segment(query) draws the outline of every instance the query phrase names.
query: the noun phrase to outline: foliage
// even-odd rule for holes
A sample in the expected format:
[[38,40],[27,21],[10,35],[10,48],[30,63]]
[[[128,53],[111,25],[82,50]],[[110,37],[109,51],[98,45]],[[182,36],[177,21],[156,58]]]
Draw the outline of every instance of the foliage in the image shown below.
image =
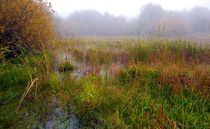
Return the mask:
[[39,49],[46,45],[53,37],[54,34],[51,22],[53,13],[54,13],[50,4],[48,6],[48,3],[43,1],[44,0],[35,0],[37,1],[31,0],[1,0],[0,3],[0,47],[1,53],[5,53],[6,56],[14,56],[14,54],[16,54],[20,53],[23,48],[27,50],[31,48],[34,48]]

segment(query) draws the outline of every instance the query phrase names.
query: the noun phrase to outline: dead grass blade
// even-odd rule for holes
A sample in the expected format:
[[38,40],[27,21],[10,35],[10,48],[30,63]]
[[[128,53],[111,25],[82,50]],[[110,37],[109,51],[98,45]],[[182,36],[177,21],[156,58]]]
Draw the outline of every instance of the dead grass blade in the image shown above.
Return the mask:
[[16,111],[16,114],[18,112],[22,103],[24,99],[27,95],[30,90],[34,85],[34,83],[39,79],[37,78],[36,78],[32,80],[31,81],[26,88],[22,96],[18,106],[17,107],[15,111]]

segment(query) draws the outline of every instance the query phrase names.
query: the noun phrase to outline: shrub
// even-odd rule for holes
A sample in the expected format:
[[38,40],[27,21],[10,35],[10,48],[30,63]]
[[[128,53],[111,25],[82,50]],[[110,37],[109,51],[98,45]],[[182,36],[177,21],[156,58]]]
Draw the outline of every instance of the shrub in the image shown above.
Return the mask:
[[42,43],[46,43],[53,38],[54,34],[51,22],[54,11],[52,10],[51,5],[46,2],[42,0],[1,0],[0,3],[0,53],[4,53],[5,57],[10,57],[20,53],[22,48],[27,49],[29,49],[34,48],[39,49],[43,47]]

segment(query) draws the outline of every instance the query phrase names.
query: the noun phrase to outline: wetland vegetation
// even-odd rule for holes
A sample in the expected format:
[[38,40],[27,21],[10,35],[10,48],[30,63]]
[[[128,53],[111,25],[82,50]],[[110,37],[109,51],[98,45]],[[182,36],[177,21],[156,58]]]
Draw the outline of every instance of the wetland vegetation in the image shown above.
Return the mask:
[[[205,40],[190,40],[184,37],[171,36],[173,31],[166,36],[160,35],[149,35],[144,34],[141,36],[134,35],[125,36],[109,37],[91,36],[87,36],[88,31],[82,32],[82,37],[73,37],[69,38],[69,33],[63,36],[59,36],[60,32],[56,28],[57,23],[53,26],[52,22],[54,12],[50,4],[42,0],[1,0],[0,3],[0,129],[12,128],[19,129],[28,128],[37,129],[66,128],[70,129],[85,128],[125,129],[156,128],[166,129],[195,128],[210,128],[209,118],[210,114],[209,110],[210,62],[210,47],[209,32],[205,32]],[[194,27],[195,31],[208,31],[204,25],[201,29]],[[152,5],[147,5],[147,9],[153,8],[160,9],[159,7]],[[106,34],[109,36],[115,35],[115,32]],[[56,39],[54,36],[56,32]]]
[[[69,115],[64,119],[71,125],[69,120],[72,114],[76,115],[77,127],[84,128],[140,128],[144,127],[153,128],[207,128],[209,125],[209,113],[208,109],[209,95],[209,78],[210,72],[209,61],[209,48],[208,44],[200,44],[182,40],[176,40],[142,39],[140,40],[132,38],[126,40],[122,38],[117,39],[85,38],[75,39],[71,39],[54,41],[58,44],[55,49],[49,53],[29,54],[6,60],[1,63],[1,76],[0,80],[2,93],[1,98],[1,119],[3,127],[19,126],[24,127],[22,122],[26,123],[26,127],[46,126],[44,122],[50,113],[53,104],[52,100],[56,98],[56,103],[58,103],[62,111]],[[18,113],[14,112],[19,103],[23,93],[25,94]],[[24,92],[25,88],[30,90]]]

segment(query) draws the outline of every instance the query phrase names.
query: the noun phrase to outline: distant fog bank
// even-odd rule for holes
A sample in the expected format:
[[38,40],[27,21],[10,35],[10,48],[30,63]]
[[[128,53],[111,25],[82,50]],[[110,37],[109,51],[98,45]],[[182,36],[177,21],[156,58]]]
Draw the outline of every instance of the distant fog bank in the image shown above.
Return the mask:
[[111,14],[107,13],[102,14],[94,10],[87,10],[77,11],[71,14],[67,18],[62,18],[55,15],[53,20],[54,24],[54,27],[57,37],[62,38],[73,36],[136,36],[140,35],[143,36],[147,35],[162,36],[176,36],[183,35],[181,36],[197,33],[210,33],[210,11],[208,8],[200,7],[195,7],[189,11],[184,10],[182,11],[177,11],[165,10],[159,5],[152,4],[148,4],[139,9],[141,10],[137,18],[134,18],[128,21],[127,18],[122,16],[115,16]]

